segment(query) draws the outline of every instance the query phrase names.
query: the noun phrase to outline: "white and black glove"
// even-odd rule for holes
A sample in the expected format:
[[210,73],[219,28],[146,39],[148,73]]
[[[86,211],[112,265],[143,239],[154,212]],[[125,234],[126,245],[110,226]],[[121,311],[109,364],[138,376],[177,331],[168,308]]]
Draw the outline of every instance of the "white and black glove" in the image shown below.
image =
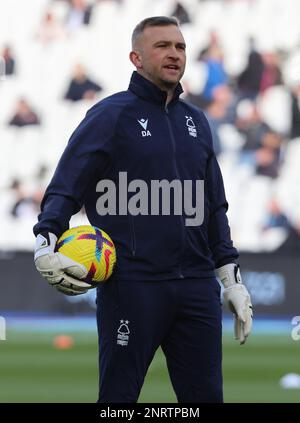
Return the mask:
[[235,339],[239,341],[243,345],[251,331],[252,325],[252,319],[253,315],[250,295],[246,287],[242,282],[239,266],[233,263],[230,263],[216,269],[216,274],[221,281],[224,287],[224,298],[227,303],[229,308],[234,313],[234,327]]
[[36,241],[34,259],[36,268],[49,284],[55,287],[59,291],[67,295],[79,295],[87,292],[92,286],[78,279],[87,276],[87,269],[82,265],[76,262],[64,255],[58,252],[55,252],[55,248],[57,240],[57,236],[55,234],[46,232],[47,233],[42,233],[37,236]]

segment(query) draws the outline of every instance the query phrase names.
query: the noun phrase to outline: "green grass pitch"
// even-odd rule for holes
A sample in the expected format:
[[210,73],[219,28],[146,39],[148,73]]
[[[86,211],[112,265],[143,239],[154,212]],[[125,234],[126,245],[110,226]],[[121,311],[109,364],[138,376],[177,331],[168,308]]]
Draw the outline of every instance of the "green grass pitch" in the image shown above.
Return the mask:
[[[9,333],[6,341],[0,341],[0,403],[14,403],[63,402],[95,402],[97,394],[98,375],[97,364],[97,341],[96,334],[79,332],[69,333],[74,338],[74,345],[71,349],[61,350],[53,348],[53,338],[58,334],[50,333],[27,333],[14,331]],[[224,347],[223,358],[224,388],[225,402],[300,402],[300,390],[294,389],[285,390],[280,387],[279,382],[280,378],[287,373],[300,373],[300,341],[296,342],[291,339],[290,335],[252,335],[246,345],[240,346],[233,340],[231,336],[226,334],[223,340]],[[164,356],[159,349],[149,369],[139,402],[145,403],[156,402],[177,402],[167,374]]]

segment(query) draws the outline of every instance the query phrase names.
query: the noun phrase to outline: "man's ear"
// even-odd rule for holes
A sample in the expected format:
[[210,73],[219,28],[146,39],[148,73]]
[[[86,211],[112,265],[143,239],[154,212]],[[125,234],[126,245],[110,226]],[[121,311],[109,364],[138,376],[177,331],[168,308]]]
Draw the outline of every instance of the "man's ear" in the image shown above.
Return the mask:
[[136,51],[131,51],[129,56],[130,60],[137,69],[141,69],[142,67],[142,65],[140,57],[140,53]]

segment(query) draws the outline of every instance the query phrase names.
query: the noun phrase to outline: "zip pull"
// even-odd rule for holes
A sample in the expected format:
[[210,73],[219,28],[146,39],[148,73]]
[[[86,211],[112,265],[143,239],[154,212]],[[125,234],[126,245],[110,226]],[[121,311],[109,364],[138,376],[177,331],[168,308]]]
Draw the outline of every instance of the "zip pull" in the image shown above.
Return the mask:
[[169,110],[167,105],[165,105],[165,111],[168,115],[169,114]]

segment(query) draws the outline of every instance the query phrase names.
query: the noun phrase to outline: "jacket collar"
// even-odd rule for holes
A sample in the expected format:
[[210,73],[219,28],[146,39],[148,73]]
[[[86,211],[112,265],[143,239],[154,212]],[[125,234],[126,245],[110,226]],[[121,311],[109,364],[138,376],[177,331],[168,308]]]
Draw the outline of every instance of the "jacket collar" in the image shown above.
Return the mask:
[[[161,90],[156,85],[139,74],[138,72],[134,71],[131,77],[129,86],[129,90],[138,96],[145,99],[156,103],[165,106],[166,101],[167,97],[167,93]],[[183,91],[181,84],[179,83],[175,89],[173,98],[170,102],[177,101],[180,95]]]

